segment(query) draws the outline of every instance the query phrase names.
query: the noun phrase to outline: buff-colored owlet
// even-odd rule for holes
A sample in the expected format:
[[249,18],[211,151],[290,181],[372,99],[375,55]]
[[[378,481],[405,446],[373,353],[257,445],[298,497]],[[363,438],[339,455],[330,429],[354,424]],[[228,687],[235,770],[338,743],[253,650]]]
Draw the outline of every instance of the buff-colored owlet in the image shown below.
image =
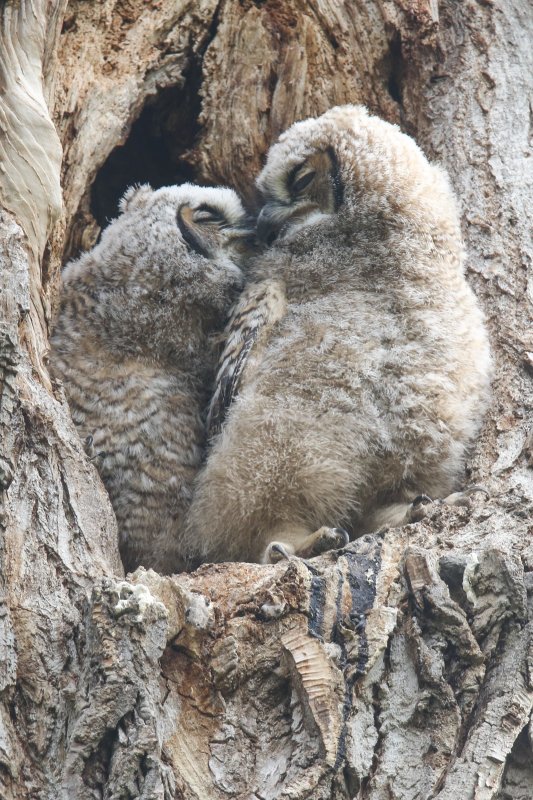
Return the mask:
[[396,127],[370,115],[363,107],[347,106],[332,109],[320,117],[296,123],[272,147],[258,182],[265,203],[258,220],[258,234],[269,246],[251,264],[251,278],[230,323],[211,410],[212,444],[205,468],[199,473],[185,544],[193,562],[231,560],[271,561],[288,554],[308,555],[345,543],[345,528],[354,535],[409,521],[413,502],[421,493],[444,499],[460,482],[466,455],[479,430],[489,400],[490,352],[483,314],[464,276],[465,259],[457,204],[444,170],[429,163],[415,142]]

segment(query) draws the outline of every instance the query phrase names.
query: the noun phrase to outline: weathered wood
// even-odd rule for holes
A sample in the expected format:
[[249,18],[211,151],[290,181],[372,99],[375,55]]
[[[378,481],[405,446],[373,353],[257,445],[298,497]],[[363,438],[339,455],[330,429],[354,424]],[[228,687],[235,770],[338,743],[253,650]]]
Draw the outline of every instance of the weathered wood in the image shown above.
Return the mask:
[[[529,800],[533,795],[532,751],[533,659],[531,632],[533,482],[530,426],[533,386],[530,108],[533,100],[533,10],[527,0],[498,6],[490,2],[347,0],[148,1],[19,0],[3,4],[0,14],[0,427],[1,431],[0,796],[8,798],[183,798],[415,800]],[[47,337],[59,293],[61,260],[92,244],[118,192],[148,169],[159,182],[187,177],[234,185],[254,205],[253,179],[272,140],[291,122],[342,102],[361,102],[414,135],[430,157],[443,161],[462,201],[469,276],[487,311],[497,368],[493,406],[465,480],[486,485],[491,497],[474,496],[471,509],[435,506],[421,523],[363,538],[340,553],[268,567],[242,564],[203,566],[196,574],[168,578],[140,570],[124,582],[118,557],[115,522],[107,497],[70,421],[61,387],[52,385],[46,371]]]

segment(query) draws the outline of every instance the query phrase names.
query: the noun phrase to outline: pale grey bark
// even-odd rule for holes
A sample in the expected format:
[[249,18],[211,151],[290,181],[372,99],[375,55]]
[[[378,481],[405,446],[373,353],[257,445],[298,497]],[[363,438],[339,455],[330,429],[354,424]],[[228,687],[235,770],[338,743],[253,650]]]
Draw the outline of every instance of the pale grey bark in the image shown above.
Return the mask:
[[[186,2],[19,0],[0,9],[0,385],[1,591],[0,636],[0,798],[239,798],[243,800],[350,798],[361,800],[529,800],[533,795],[532,751],[533,649],[531,640],[533,451],[530,423],[533,404],[531,225],[533,69],[533,10],[526,0],[508,4],[366,0]],[[124,143],[150,97],[155,102],[154,125],[166,125],[173,168],[189,168],[201,180],[229,182],[253,200],[253,177],[271,140],[293,120],[343,102],[363,102],[416,137],[429,156],[444,162],[462,202],[471,281],[486,308],[496,363],[494,403],[465,480],[485,484],[491,497],[475,496],[471,509],[435,506],[423,523],[363,538],[343,553],[269,567],[239,564],[202,567],[196,574],[170,578],[141,570],[124,582],[117,550],[115,522],[108,499],[70,421],[60,386],[52,386],[46,370],[48,328],[57,302],[61,258],[93,243],[99,227],[91,211],[91,187],[115,147]],[[177,87],[176,106],[164,120],[160,100],[168,87]]]

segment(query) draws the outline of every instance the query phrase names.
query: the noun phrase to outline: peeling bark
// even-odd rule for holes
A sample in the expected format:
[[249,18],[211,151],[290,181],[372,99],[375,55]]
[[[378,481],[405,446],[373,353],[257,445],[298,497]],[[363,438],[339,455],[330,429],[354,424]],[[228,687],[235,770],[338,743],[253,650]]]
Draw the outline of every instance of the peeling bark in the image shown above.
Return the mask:
[[[1,434],[0,796],[8,798],[239,798],[243,800],[350,798],[360,800],[529,800],[533,796],[532,743],[533,450],[530,423],[533,401],[532,276],[530,228],[533,10],[525,0],[501,8],[489,2],[378,0],[199,0],[106,0],[100,3],[59,0],[20,0],[3,4],[0,14],[0,421]],[[486,485],[491,497],[476,496],[470,509],[435,506],[421,523],[364,537],[341,552],[267,567],[247,564],[206,565],[193,574],[166,578],[141,569],[124,582],[113,513],[102,485],[73,428],[61,387],[50,382],[46,367],[48,333],[60,290],[60,262],[93,244],[123,189],[135,180],[222,182],[238,187],[252,207],[256,201],[253,179],[272,140],[293,121],[343,102],[362,102],[415,137],[430,157],[444,162],[461,199],[470,278],[487,311],[497,369],[492,409],[465,479]]]

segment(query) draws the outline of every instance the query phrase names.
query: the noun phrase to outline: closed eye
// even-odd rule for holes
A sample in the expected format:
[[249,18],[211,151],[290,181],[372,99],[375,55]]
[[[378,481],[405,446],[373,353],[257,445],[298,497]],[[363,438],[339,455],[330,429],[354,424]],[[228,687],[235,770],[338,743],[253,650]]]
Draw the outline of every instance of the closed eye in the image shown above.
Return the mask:
[[298,193],[304,189],[311,184],[316,175],[316,171],[310,170],[312,171],[307,172],[294,180],[291,187],[292,191]]
[[223,213],[222,213],[217,209],[206,204],[203,204],[193,211],[193,221],[198,224],[226,224],[227,221]]

